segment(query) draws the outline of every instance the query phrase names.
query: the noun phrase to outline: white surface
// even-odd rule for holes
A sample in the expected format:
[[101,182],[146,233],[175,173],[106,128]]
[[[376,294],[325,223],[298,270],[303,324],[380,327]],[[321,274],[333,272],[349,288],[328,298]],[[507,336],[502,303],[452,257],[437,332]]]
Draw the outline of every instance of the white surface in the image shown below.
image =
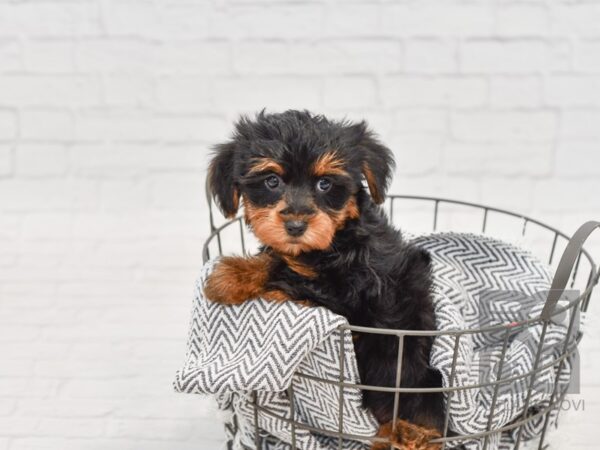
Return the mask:
[[[242,111],[306,107],[338,117],[367,118],[397,154],[398,168],[393,188],[394,192],[440,195],[508,207],[544,219],[570,232],[583,220],[600,217],[600,3],[596,1],[398,1],[313,2],[256,0],[207,1],[171,0],[2,0],[0,12],[0,450],[51,449],[215,449],[223,434],[209,401],[171,393],[171,376],[182,360],[193,282],[201,263],[200,249],[207,230],[203,188],[208,146],[227,136],[232,118]],[[570,412],[556,437],[561,449],[597,448],[594,426],[600,417],[599,321],[592,322],[583,351],[585,412]]]

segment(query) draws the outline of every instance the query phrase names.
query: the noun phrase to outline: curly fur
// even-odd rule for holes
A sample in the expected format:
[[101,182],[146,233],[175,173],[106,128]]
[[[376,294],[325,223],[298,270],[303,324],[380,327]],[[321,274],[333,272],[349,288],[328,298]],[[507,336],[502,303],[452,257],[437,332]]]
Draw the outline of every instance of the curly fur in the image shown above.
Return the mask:
[[[237,123],[231,141],[218,145],[209,170],[209,185],[221,209],[229,216],[236,214],[241,198],[245,206],[245,219],[263,244],[259,256],[265,260],[264,270],[268,275],[255,289],[274,298],[285,298],[327,308],[346,317],[352,325],[411,330],[431,330],[435,328],[434,312],[431,296],[431,265],[428,253],[405,241],[400,232],[392,227],[378,204],[383,201],[393,170],[392,152],[377,140],[364,122],[333,121],[307,112],[288,111],[280,114],[259,113],[255,119],[243,118]],[[354,342],[361,380],[366,385],[395,386],[399,337],[373,334],[356,334]],[[441,387],[441,375],[428,364],[432,341],[431,337],[405,337],[401,386],[406,387]],[[442,394],[402,394],[399,403],[398,418],[429,429],[442,430],[444,414]],[[393,418],[394,395],[364,390],[363,405],[372,412],[381,424],[388,424]],[[214,296],[240,295],[233,290],[223,293],[223,286],[239,282],[242,271],[239,262],[230,268],[224,263],[208,287],[222,290]],[[285,224],[291,219],[304,221],[308,228],[302,236],[291,238],[285,231]],[[332,184],[327,193],[320,193],[314,184],[325,176]],[[282,183],[274,190],[264,185],[274,172]],[[238,259],[247,262],[248,271],[256,270],[256,257]],[[247,300],[241,297],[230,303]]]

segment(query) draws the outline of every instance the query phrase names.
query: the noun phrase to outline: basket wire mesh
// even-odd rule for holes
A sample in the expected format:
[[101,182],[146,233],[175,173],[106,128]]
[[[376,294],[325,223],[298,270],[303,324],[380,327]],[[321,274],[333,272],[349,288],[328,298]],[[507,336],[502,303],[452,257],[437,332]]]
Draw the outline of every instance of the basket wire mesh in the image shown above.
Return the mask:
[[[345,439],[375,442],[388,442],[385,438],[360,436],[344,432],[344,389],[351,388],[389,393],[394,395],[394,414],[392,423],[396,423],[400,394],[443,392],[448,403],[453,395],[462,390],[486,388],[493,389],[492,402],[489,411],[486,430],[478,433],[458,435],[449,433],[449,407],[446,412],[442,437],[433,441],[441,444],[441,449],[453,447],[468,440],[483,439],[483,450],[487,450],[492,435],[516,429],[515,450],[519,449],[523,441],[523,428],[531,421],[541,419],[543,423],[538,446],[540,450],[547,446],[545,441],[552,410],[559,411],[568,389],[560,386],[559,379],[567,361],[574,356],[583,333],[575,328],[575,318],[587,311],[594,286],[598,283],[599,274],[595,263],[584,244],[589,235],[600,226],[600,222],[587,222],[571,237],[555,228],[532,218],[506,210],[463,201],[421,196],[390,195],[385,203],[386,211],[392,223],[400,216],[403,230],[412,216],[420,218],[421,231],[425,231],[423,223],[429,221],[428,231],[438,231],[444,220],[446,227],[456,230],[468,224],[468,231],[483,234],[490,234],[494,220],[502,223],[493,236],[516,226],[522,239],[534,236],[530,244],[539,258],[549,246],[545,256],[548,265],[556,267],[551,288],[540,316],[514,323],[451,331],[415,331],[371,328],[349,325],[340,326],[340,376],[338,380],[322,379],[300,373],[296,375],[339,387],[338,427],[336,431],[317,428],[297,420],[294,408],[294,389],[292,383],[287,391],[290,402],[290,417],[286,418],[258,403],[256,393],[252,393],[255,443],[257,449],[261,448],[262,433],[259,426],[259,414],[270,416],[289,424],[291,429],[291,448],[296,450],[298,429],[336,438],[340,450]],[[345,382],[343,334],[353,332],[390,335],[398,338],[397,374],[394,387],[374,386]],[[402,363],[405,336],[434,336],[450,335],[455,341],[448,387],[414,388],[401,387]],[[463,386],[454,386],[460,338],[468,334],[499,332],[504,333],[496,380]],[[250,247],[256,247],[240,216],[216,226],[212,205],[209,198],[209,216],[211,232],[203,247],[204,263],[213,256],[230,253],[247,254]],[[537,346],[532,370],[521,375],[502,377],[502,370],[510,336],[516,329],[529,327],[537,324],[543,325]],[[501,386],[528,379],[525,406],[520,418],[502,427],[494,428],[492,425]],[[559,356],[549,363],[540,365],[544,339],[551,321],[565,312],[569,313],[569,324]],[[556,372],[549,403],[535,412],[529,410],[536,374],[553,366]],[[578,296],[560,307],[557,303],[566,289],[579,289]],[[398,208],[401,204],[410,206],[406,215]],[[557,255],[562,246],[564,250],[559,261]],[[460,223],[461,213],[468,219]]]

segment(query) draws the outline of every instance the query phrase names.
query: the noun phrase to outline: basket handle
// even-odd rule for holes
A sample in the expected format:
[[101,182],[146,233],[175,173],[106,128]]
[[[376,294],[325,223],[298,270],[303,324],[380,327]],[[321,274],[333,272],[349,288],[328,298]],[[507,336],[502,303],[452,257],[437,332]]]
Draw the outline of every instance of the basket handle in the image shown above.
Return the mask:
[[[545,304],[541,316],[544,321],[549,321],[555,308],[557,303],[565,289],[568,282],[575,263],[581,251],[586,240],[596,228],[600,228],[600,222],[594,221],[589,221],[582,225],[573,235],[564,251],[554,276],[552,284]],[[600,272],[594,274],[595,280],[591,281],[594,284],[598,283],[598,276]]]

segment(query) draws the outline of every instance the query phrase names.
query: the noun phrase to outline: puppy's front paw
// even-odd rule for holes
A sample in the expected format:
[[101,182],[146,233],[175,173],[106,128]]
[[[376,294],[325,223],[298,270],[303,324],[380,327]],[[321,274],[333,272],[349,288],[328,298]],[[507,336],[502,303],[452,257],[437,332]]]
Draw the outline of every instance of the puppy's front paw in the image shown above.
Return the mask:
[[372,446],[371,450],[387,450],[391,447],[395,449],[404,450],[440,450],[442,445],[438,443],[430,443],[431,440],[442,437],[436,430],[419,426],[403,420],[397,420],[394,430],[391,422],[383,425],[380,429],[378,435],[380,437],[384,437],[389,439],[389,443],[377,443]]
[[264,289],[264,286],[268,278],[269,268],[269,258],[262,254],[257,256],[248,258],[238,257],[225,257],[220,260],[205,282],[203,289],[205,297],[215,302],[232,305],[240,304],[246,301],[260,296]]

